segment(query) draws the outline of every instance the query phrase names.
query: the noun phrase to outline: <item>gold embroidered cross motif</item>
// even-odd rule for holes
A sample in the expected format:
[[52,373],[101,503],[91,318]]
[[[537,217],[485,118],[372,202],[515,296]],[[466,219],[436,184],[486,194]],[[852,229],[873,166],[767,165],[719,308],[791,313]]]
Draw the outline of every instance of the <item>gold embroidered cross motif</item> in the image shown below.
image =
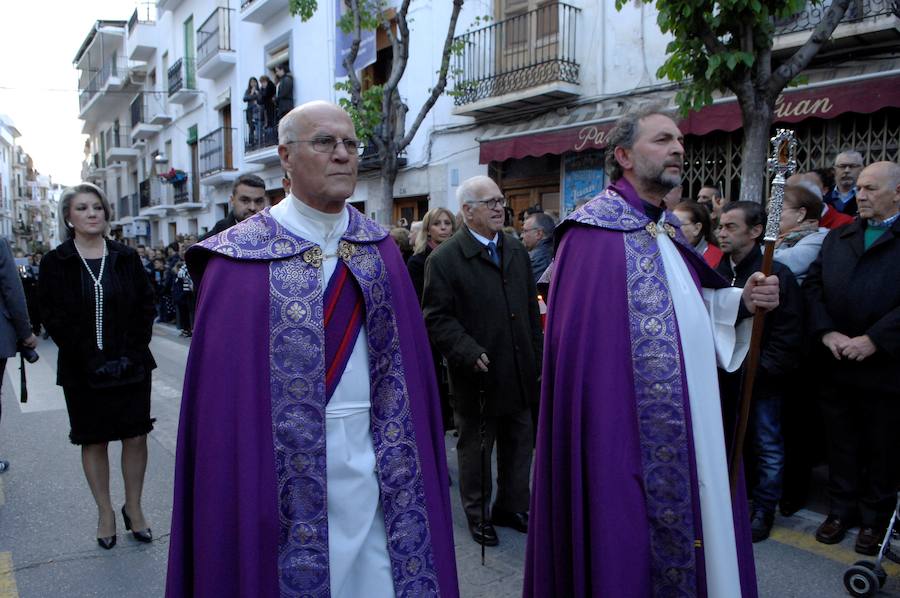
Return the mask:
[[663,227],[666,233],[670,238],[674,239],[676,235],[676,230],[674,226],[669,223],[664,223]]
[[339,244],[338,251],[338,255],[342,260],[347,261],[350,259],[355,252],[355,246],[349,242],[341,240]]
[[319,246],[315,246],[302,254],[303,260],[314,267],[318,268],[322,266],[323,258],[323,252]]
[[645,230],[652,236],[650,237],[656,238],[658,234],[658,228],[656,223],[652,221],[645,226]]

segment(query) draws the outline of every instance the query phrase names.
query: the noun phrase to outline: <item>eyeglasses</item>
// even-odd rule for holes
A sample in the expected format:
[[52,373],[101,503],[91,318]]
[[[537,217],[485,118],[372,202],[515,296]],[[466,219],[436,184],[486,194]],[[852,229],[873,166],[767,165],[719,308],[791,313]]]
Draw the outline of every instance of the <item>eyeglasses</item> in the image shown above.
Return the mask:
[[485,200],[476,200],[467,203],[476,204],[481,204],[490,209],[494,209],[499,206],[501,208],[506,206],[506,198],[501,196],[497,198],[492,198]]
[[538,228],[524,228],[523,226],[522,231],[523,234],[539,230]]
[[836,164],[834,168],[838,170],[853,169],[862,167],[862,164],[850,163],[852,164]]
[[339,139],[329,136],[324,136],[306,140],[294,140],[286,142],[285,145],[296,143],[307,143],[311,144],[313,150],[320,153],[330,154],[334,152],[339,144],[343,144],[348,154],[355,154],[359,156],[364,152],[365,146],[359,140],[353,139]]

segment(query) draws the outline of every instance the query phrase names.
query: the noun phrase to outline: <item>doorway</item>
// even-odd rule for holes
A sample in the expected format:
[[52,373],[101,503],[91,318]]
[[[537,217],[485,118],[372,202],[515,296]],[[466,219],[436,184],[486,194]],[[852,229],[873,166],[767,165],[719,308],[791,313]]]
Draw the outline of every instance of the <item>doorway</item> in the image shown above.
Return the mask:
[[429,196],[425,195],[394,199],[392,226],[401,226],[400,221],[404,219],[406,223],[405,228],[409,228],[409,226],[412,222],[422,220],[428,209]]

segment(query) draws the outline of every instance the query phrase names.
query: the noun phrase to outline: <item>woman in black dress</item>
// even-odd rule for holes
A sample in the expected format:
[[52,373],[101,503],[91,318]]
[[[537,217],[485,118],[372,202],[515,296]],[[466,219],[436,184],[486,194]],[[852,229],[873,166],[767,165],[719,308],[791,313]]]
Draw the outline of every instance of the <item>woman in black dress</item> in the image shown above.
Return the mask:
[[122,468],[125,487],[125,504],[121,509],[125,525],[140,542],[151,542],[152,535],[142,512],[141,497],[147,461],[147,434],[153,427],[150,411],[151,370],[157,366],[149,350],[155,308],[153,290],[136,251],[105,237],[111,212],[103,191],[87,182],[64,191],[60,206],[62,224],[68,232],[69,239],[45,256],[39,281],[39,299],[45,325],[58,347],[57,383],[63,387],[71,427],[70,441],[81,446],[84,472],[98,508],[97,542],[108,550],[116,544],[116,521],[109,490],[108,442],[118,440],[122,441]]

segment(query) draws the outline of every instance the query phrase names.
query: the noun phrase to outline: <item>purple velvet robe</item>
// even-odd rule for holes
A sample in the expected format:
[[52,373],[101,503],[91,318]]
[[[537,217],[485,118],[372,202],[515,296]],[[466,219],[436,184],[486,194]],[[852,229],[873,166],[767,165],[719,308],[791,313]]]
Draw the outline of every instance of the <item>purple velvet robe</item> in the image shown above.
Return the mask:
[[[282,227],[265,211],[193,247],[186,258],[199,290],[195,327],[185,378],[178,441],[167,587],[167,597],[221,597],[329,596],[324,413],[325,406],[323,296],[318,247]],[[341,243],[341,257],[364,291],[372,394],[371,423],[392,573],[397,596],[458,596],[445,452],[435,376],[421,312],[399,251],[380,227],[350,207],[350,223]]]
[[[706,596],[703,538],[687,386],[675,317],[656,239],[658,233],[672,236],[699,289],[728,286],[685,241],[676,218],[668,212],[665,227],[656,226],[645,216],[635,189],[622,179],[570,216],[561,227],[548,305],[542,386],[524,587],[524,597],[567,596]],[[745,494],[742,483],[732,503],[743,598],[756,598],[756,586]]]

